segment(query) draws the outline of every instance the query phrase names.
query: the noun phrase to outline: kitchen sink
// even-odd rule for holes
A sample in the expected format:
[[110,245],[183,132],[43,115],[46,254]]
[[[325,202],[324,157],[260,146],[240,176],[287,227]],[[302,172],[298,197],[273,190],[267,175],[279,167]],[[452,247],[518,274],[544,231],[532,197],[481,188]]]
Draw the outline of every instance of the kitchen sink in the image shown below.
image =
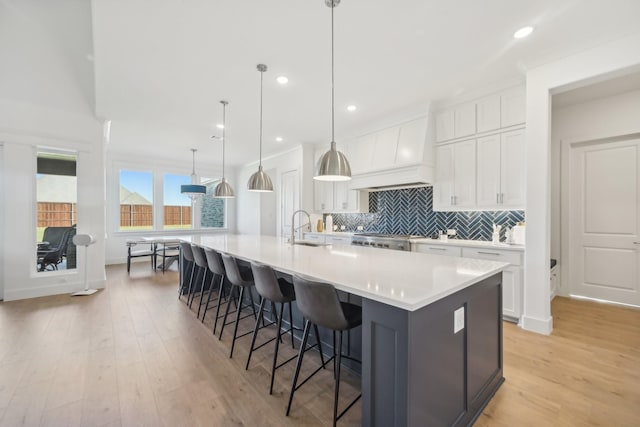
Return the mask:
[[310,247],[326,246],[330,244],[317,242],[307,241],[295,241],[294,245],[312,246]]

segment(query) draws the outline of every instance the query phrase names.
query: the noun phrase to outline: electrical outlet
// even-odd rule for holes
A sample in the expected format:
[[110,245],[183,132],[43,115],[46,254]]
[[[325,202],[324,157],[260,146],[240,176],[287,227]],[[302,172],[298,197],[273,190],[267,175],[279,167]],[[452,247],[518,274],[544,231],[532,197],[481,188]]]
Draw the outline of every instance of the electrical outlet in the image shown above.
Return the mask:
[[357,225],[357,231],[363,231],[363,226],[359,225],[358,227]]
[[460,308],[454,311],[454,334],[458,333],[460,330],[464,329],[465,319],[465,309],[464,307],[460,307]]
[[449,236],[456,236],[457,234],[457,230],[453,229],[447,229],[446,234]]

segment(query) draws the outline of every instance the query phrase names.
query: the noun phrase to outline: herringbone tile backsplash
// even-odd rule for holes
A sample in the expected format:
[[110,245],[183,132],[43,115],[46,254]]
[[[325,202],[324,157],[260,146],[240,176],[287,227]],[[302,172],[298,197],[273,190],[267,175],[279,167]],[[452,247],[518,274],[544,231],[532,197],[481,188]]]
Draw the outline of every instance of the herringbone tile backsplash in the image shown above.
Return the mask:
[[429,236],[439,230],[450,229],[456,229],[460,239],[485,240],[491,240],[492,230],[492,224],[502,225],[502,240],[504,240],[504,232],[507,227],[512,227],[519,222],[524,220],[524,211],[481,211],[459,212],[433,212],[433,187],[420,187],[407,189],[371,192],[369,196],[370,213],[364,214],[333,214],[333,224],[339,227],[344,225],[347,231],[356,231],[358,226],[363,226],[364,231],[389,234],[407,234]]

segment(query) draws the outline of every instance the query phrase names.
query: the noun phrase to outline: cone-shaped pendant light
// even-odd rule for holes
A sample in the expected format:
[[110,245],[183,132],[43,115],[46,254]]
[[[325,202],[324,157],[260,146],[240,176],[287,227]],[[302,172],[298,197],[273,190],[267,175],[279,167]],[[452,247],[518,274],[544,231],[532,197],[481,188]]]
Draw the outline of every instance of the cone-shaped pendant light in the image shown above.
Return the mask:
[[331,137],[330,150],[325,153],[320,159],[318,170],[314,179],[324,181],[345,181],[351,179],[351,170],[350,165],[345,155],[336,149],[335,134],[335,116],[334,111],[335,107],[334,92],[334,10],[340,2],[340,0],[325,0],[326,5],[331,8]]
[[231,186],[226,180],[225,175],[225,159],[226,129],[226,107],[228,104],[228,102],[223,100],[219,102],[223,105],[223,117],[222,140],[223,144],[222,159],[222,181],[216,186],[215,190],[214,197],[219,198],[234,198],[235,196],[234,192]]
[[263,73],[267,70],[267,66],[263,64],[258,64],[257,68],[260,73],[260,126],[260,149],[259,166],[258,171],[251,176],[248,182],[248,190],[255,192],[273,192],[273,185],[271,180],[267,174],[263,170],[261,161],[262,153],[262,127],[263,119],[262,121],[263,113]]
[[206,194],[206,186],[197,184],[197,176],[195,172],[195,154],[197,149],[192,148],[193,165],[191,177],[191,184],[187,185],[181,185],[181,193],[189,196],[194,203],[203,195]]

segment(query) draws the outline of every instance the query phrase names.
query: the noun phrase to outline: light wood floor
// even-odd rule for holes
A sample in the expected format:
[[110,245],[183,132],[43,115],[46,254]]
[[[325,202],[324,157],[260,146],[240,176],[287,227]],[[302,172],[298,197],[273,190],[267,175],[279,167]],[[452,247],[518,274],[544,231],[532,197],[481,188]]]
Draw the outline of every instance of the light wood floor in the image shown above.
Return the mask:
[[[182,302],[177,301],[176,273],[153,274],[139,264],[134,266],[130,279],[121,265],[107,268],[108,288],[90,297],[55,296],[0,304],[0,426],[127,426],[131,425],[168,426],[244,426],[331,425],[333,379],[330,370],[319,374],[296,393],[291,415],[285,418],[284,413],[294,365],[290,364],[278,371],[274,395],[268,396],[271,345],[256,352],[249,371],[244,371],[249,337],[238,340],[233,360],[228,358],[231,328],[227,328],[221,342],[211,335],[210,326],[201,324]],[[506,381],[476,424],[482,426],[565,425],[640,426],[640,311],[559,298],[553,302],[554,333],[548,337],[526,332],[509,323],[504,328],[504,369]],[[357,394],[359,380],[348,375],[340,394],[344,404]],[[359,403],[346,414],[340,425],[359,425],[361,408]],[[306,372],[318,365],[318,354],[310,351],[305,358]],[[295,354],[291,346],[281,346],[283,357]],[[243,330],[251,326],[248,318],[242,325]]]

